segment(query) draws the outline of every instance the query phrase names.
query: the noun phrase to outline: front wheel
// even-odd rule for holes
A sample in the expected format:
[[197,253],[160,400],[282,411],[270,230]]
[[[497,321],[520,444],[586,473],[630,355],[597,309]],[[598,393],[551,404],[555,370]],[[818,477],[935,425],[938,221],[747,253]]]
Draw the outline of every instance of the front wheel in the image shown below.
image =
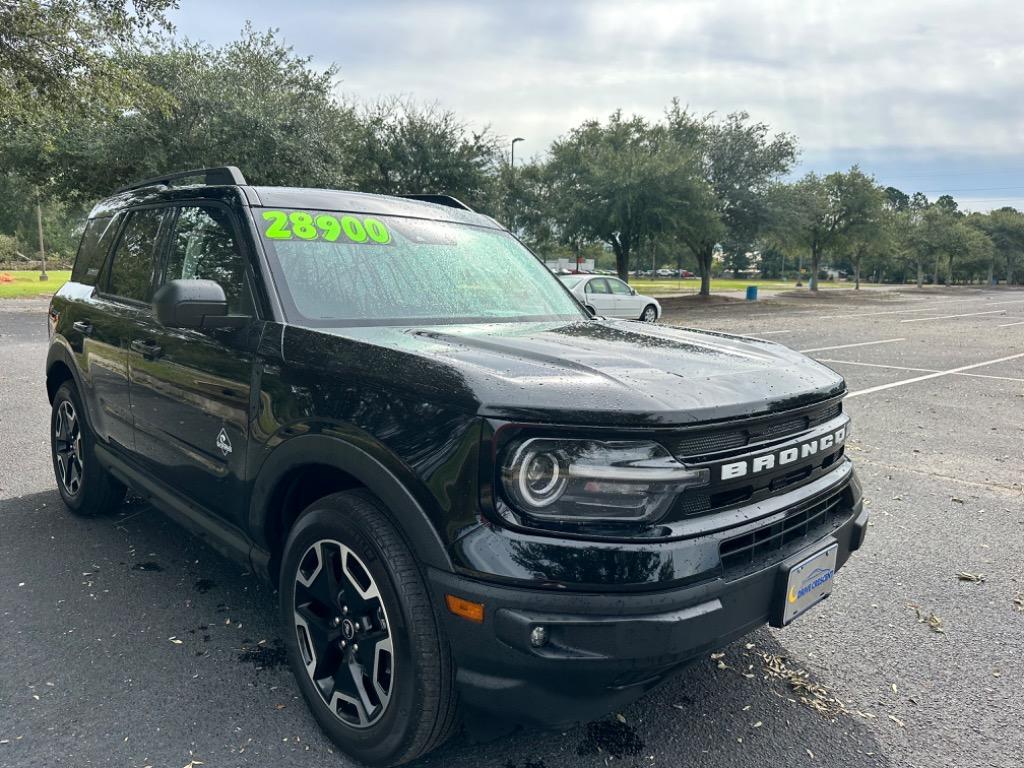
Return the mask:
[[641,321],[653,323],[657,320],[658,315],[656,307],[653,305],[648,305],[644,310],[640,318]]
[[350,756],[371,766],[392,766],[407,762],[440,745],[453,732],[457,717],[453,667],[448,643],[440,631],[417,562],[376,498],[364,491],[337,492],[314,503],[300,516],[285,545],[280,582],[281,607],[290,662],[303,695],[322,729]]
[[97,459],[95,449],[95,440],[85,419],[81,400],[73,383],[66,382],[58,388],[53,400],[51,418],[51,456],[58,489],[64,502],[73,513],[84,516],[93,516],[114,510],[125,498],[126,487],[110,475]]

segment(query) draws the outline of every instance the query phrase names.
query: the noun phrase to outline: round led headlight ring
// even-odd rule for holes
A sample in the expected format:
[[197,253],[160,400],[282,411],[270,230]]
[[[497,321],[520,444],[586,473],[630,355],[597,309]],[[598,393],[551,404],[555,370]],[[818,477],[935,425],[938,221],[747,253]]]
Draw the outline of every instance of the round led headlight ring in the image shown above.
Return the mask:
[[523,501],[531,507],[542,508],[552,504],[560,498],[568,482],[568,473],[561,457],[556,452],[542,451],[528,451],[522,458],[519,464],[517,483],[517,489]]

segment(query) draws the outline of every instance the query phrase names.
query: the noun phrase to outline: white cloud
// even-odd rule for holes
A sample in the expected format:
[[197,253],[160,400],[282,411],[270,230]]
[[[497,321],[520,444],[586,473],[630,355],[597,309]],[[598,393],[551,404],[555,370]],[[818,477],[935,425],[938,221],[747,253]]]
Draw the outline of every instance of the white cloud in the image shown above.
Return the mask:
[[528,152],[540,152],[556,137],[588,117],[603,117],[618,107],[657,118],[673,96],[700,112],[746,109],[756,118],[797,135],[807,155],[902,150],[1019,157],[1024,134],[1024,48],[1021,44],[1024,4],[1017,2],[895,2],[888,0],[832,3],[774,0],[639,2],[620,0],[486,2],[449,0],[437,3],[379,0],[372,2],[302,2],[282,15],[279,4],[226,0],[213,5],[185,0],[175,19],[181,32],[220,43],[234,37],[246,17],[260,27],[277,26],[295,47],[319,63],[337,62],[342,69],[341,91],[365,100],[401,93],[452,108],[477,127],[490,123],[499,134],[526,136]]

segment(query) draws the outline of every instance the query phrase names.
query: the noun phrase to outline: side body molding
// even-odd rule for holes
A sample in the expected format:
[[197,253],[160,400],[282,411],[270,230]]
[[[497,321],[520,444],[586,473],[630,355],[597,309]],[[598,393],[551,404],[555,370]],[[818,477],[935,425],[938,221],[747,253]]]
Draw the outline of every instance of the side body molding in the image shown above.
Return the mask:
[[418,559],[425,565],[449,571],[454,567],[440,536],[423,508],[402,482],[383,462],[358,446],[340,439],[319,434],[308,434],[291,437],[274,449],[261,466],[254,484],[251,498],[248,529],[253,537],[254,545],[250,558],[256,572],[273,580],[270,546],[266,538],[267,522],[276,511],[269,508],[270,497],[279,480],[291,470],[312,462],[333,467],[351,476],[379,498],[392,514],[392,521],[403,534]]

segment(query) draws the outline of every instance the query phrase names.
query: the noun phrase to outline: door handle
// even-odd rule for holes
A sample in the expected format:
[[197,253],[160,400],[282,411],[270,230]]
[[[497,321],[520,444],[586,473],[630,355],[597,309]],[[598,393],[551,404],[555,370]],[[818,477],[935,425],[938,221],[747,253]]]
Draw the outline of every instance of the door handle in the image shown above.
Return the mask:
[[162,351],[161,347],[155,343],[152,339],[147,339],[143,340],[133,340],[130,344],[130,348],[134,351],[142,355],[143,358],[151,360],[155,359],[161,355]]
[[93,328],[92,323],[82,320],[74,321],[72,325],[73,329],[85,335],[91,335]]

